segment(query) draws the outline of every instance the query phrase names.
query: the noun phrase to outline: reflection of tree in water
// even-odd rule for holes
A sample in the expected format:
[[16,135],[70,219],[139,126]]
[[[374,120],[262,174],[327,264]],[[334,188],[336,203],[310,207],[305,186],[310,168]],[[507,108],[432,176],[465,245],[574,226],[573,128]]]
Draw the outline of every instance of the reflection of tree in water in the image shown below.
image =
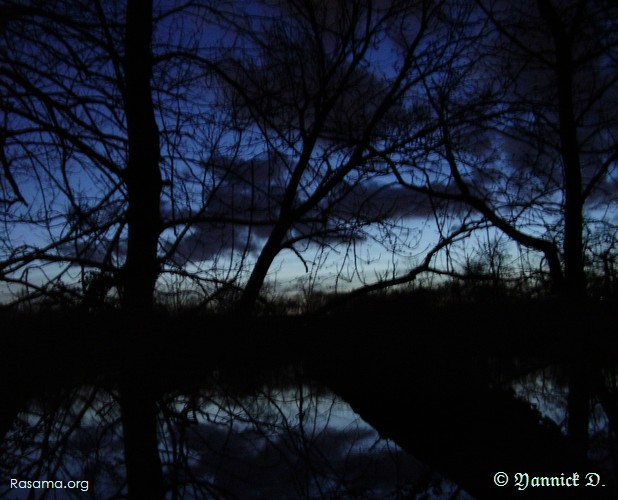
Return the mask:
[[[588,423],[587,458],[604,475],[605,481],[610,481],[614,484],[618,483],[618,450],[616,440],[617,397],[618,375],[615,367],[602,367],[596,365],[587,369],[585,382],[591,396],[588,407],[582,411],[587,411]],[[579,410],[571,407],[572,403],[569,399],[569,374],[567,368],[556,365],[531,372],[514,382],[513,386],[518,397],[529,402],[540,411],[542,415],[554,421],[560,428],[564,435],[568,437],[568,420],[569,412]]]
[[167,442],[176,444],[176,448],[166,450],[169,456],[184,455],[181,460],[170,460],[175,467],[184,463],[183,470],[169,474],[181,485],[187,479],[181,475],[188,470],[197,477],[208,478],[210,492],[242,498],[340,498],[353,497],[372,498],[397,497],[412,479],[424,474],[423,468],[391,443],[380,439],[376,432],[354,415],[346,405],[331,395],[307,384],[283,389],[264,388],[248,397],[225,393],[205,397],[199,401],[177,398],[166,405],[168,412],[175,409],[174,422],[169,421]]
[[[64,390],[32,400],[27,410],[18,414],[11,429],[0,443],[0,455],[4,458],[0,466],[0,476],[8,478],[17,478],[23,480],[89,480],[89,495],[97,498],[99,493],[109,497],[119,495],[124,487],[124,469],[122,459],[122,439],[119,411],[113,393],[91,387],[81,387],[76,389]],[[0,497],[8,493],[10,498],[27,498],[29,493],[36,497],[67,498],[88,496],[81,489],[67,490],[9,490],[10,484],[4,481],[0,488]]]
[[[190,393],[171,393],[159,400],[159,447],[168,494],[173,498],[400,498],[407,494],[423,492],[427,495],[450,486],[390,442],[380,438],[375,431],[351,411],[349,406],[329,393],[315,386],[299,383],[293,386],[260,388],[248,394],[225,390],[222,386]],[[92,387],[81,387],[76,389],[57,391],[54,395],[31,401],[27,410],[20,413],[1,444],[0,453],[4,458],[0,471],[1,476],[34,480],[38,479],[89,480],[89,493],[78,490],[32,490],[34,497],[61,498],[75,497],[108,498],[127,495],[120,411],[116,392]],[[10,498],[27,498],[29,490],[9,490],[5,481],[1,486],[0,496],[8,494]]]

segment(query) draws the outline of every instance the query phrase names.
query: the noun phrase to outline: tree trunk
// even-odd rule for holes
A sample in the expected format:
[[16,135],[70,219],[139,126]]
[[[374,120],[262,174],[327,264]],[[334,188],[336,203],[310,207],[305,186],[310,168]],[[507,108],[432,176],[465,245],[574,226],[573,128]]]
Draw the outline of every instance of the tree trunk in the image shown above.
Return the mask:
[[565,288],[569,296],[579,297],[585,295],[584,253],[583,246],[583,209],[581,168],[577,140],[577,133],[573,107],[571,55],[569,47],[559,47],[557,72],[561,147],[564,175],[564,228],[565,232],[564,244]]
[[583,227],[583,210],[582,177],[577,132],[577,126],[574,112],[573,91],[574,64],[572,55],[571,36],[553,5],[547,0],[538,0],[539,11],[547,23],[551,31],[555,46],[555,75],[557,84],[560,148],[563,166],[564,186],[564,292],[568,297],[577,298],[585,295],[586,283],[584,269]]
[[125,81],[124,101],[128,133],[128,158],[125,177],[128,196],[128,242],[126,262],[123,275],[124,287],[124,306],[131,310],[149,312],[152,307],[153,293],[159,270],[157,255],[158,240],[161,228],[160,201],[162,182],[159,168],[160,150],[158,128],[155,119],[151,85],[152,67],[151,39],[152,33],[152,1],[129,0],[127,7],[126,52],[124,61]]
[[274,228],[261,252],[235,309],[240,314],[250,314],[253,310],[261,289],[271,265],[273,261],[281,249],[281,244],[287,233],[289,224],[285,223],[279,222]]
[[589,426],[590,402],[590,391],[588,377],[589,367],[585,366],[585,361],[577,360],[568,368],[568,376],[567,421],[567,435],[573,450],[581,463],[585,463],[587,456],[589,436],[588,428]]
[[149,388],[144,390],[149,384],[149,380],[140,380],[144,373],[135,373],[135,378],[128,375],[120,386],[119,397],[123,435],[128,491],[128,498],[133,499],[165,499],[165,490],[158,447],[156,395]]
[[[124,106],[126,114],[128,142],[128,159],[125,172],[128,202],[127,220],[128,228],[128,241],[126,262],[122,277],[123,287],[123,306],[130,315],[129,335],[137,336],[140,323],[150,324],[147,320],[152,311],[154,290],[159,271],[157,255],[158,238],[161,230],[160,201],[162,182],[159,167],[160,154],[159,133],[155,118],[151,87],[152,67],[152,0],[127,0],[124,70]],[[165,495],[161,463],[158,448],[156,397],[153,391],[143,391],[140,385],[140,371],[130,371],[120,385],[120,401],[123,429],[127,478],[129,498],[163,499]],[[139,356],[141,352],[137,349],[133,356]]]

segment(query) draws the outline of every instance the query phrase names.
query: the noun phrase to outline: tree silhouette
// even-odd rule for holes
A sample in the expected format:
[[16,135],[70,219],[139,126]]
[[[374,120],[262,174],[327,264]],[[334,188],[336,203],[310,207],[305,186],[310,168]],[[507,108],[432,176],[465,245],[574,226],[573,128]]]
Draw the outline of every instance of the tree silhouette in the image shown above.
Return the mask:
[[[281,164],[282,173],[270,225],[238,304],[239,310],[247,312],[253,307],[275,257],[283,250],[291,250],[300,256],[297,246],[311,242],[325,245],[341,239],[348,241],[365,236],[364,227],[387,223],[394,216],[402,216],[402,194],[392,188],[391,181],[380,166],[382,157],[413,141],[420,141],[436,129],[436,124],[423,119],[421,107],[403,105],[405,99],[419,83],[450,63],[439,57],[444,49],[441,39],[443,33],[438,21],[443,9],[443,2],[392,2],[376,5],[363,1],[329,5],[310,2],[288,2],[275,19],[264,21],[261,28],[255,28],[250,19],[240,33],[247,37],[247,51],[219,66],[218,75],[230,88],[231,102],[238,107],[237,116],[255,129],[269,156]],[[397,48],[397,62],[384,64],[382,57]],[[417,208],[412,200],[407,200],[407,214],[413,214]],[[384,191],[391,193],[392,200],[382,195]]]
[[596,230],[611,231],[612,213],[607,212],[607,205],[614,199],[615,187],[614,171],[616,162],[615,115],[609,111],[615,104],[617,79],[615,34],[609,19],[615,19],[615,10],[608,5],[579,2],[551,2],[545,0],[513,6],[501,2],[489,4],[481,1],[469,11],[466,24],[460,16],[451,22],[458,41],[454,46],[460,55],[457,63],[438,78],[427,79],[425,92],[433,117],[440,125],[433,146],[420,155],[389,157],[387,161],[402,184],[415,191],[436,198],[466,204],[484,219],[518,243],[543,254],[554,287],[572,297],[582,296],[586,289],[585,270],[587,233]]
[[[0,223],[0,281],[18,295],[13,305],[43,298],[96,311],[116,292],[118,331],[109,336],[124,360],[112,379],[119,410],[109,428],[121,423],[129,495],[163,499],[167,488],[161,464],[160,417],[176,412],[175,400],[162,409],[163,380],[158,364],[171,358],[152,305],[168,279],[178,280],[174,293],[195,292],[203,304],[219,296],[242,315],[254,312],[277,257],[288,250],[309,269],[309,251],[342,250],[340,260],[360,261],[359,245],[371,240],[395,257],[402,247],[410,254],[420,239],[404,237],[420,218],[432,220],[439,236],[416,254],[417,264],[401,272],[383,273],[373,282],[365,280],[341,300],[406,283],[428,272],[466,278],[484,269],[441,267],[438,258],[479,230],[502,232],[517,244],[539,253],[555,288],[571,299],[586,293],[586,260],[596,258],[602,266],[608,291],[615,261],[615,212],[618,63],[617,10],[610,2],[531,0],[522,3],[416,0],[320,2],[309,0],[251,3],[243,13],[213,2],[0,0]],[[368,345],[357,377],[343,376],[340,364],[323,371],[362,402],[368,387],[395,407],[397,394],[386,395],[379,375],[392,373],[398,381],[423,378],[423,364],[412,378],[397,347],[412,345],[400,335],[377,343],[386,359]],[[572,360],[581,353],[576,348],[565,362],[569,388],[569,433],[580,459],[586,454],[590,396],[601,378],[598,370]],[[492,407],[505,417],[514,408],[543,436],[536,413],[503,391],[478,392],[472,399],[433,365],[436,377],[468,416],[481,407],[490,425]],[[222,342],[232,357],[238,347],[213,338],[231,334],[228,327],[253,331],[254,322],[207,323],[214,335],[199,346]],[[297,414],[280,422],[284,429],[290,420],[302,430],[294,439],[277,441],[275,449],[295,442],[308,458],[312,452],[305,441],[303,396]],[[15,400],[0,415],[4,432],[20,412],[19,391],[12,387],[5,393]],[[485,250],[495,284],[501,281],[501,247]],[[306,494],[327,484],[318,472],[301,486]],[[463,424],[451,432],[466,449],[474,445]],[[350,328],[347,317],[333,323],[328,317],[331,338]],[[258,325],[257,340],[238,335],[248,352],[265,338]],[[419,393],[429,404],[442,397],[428,384]],[[385,327],[380,317],[362,334],[368,338]],[[486,381],[477,365],[469,366],[481,388]],[[77,417],[80,422],[96,397],[92,394]],[[210,484],[196,483],[191,491],[209,493]],[[553,430],[549,442],[567,446]],[[43,430],[54,429],[54,419],[43,419]],[[367,412],[382,418],[382,403]],[[419,420],[429,428],[434,416],[426,414]],[[73,323],[58,321],[58,328],[78,329]],[[404,417],[395,431],[408,435]],[[457,316],[443,330],[460,328]],[[374,366],[375,380],[367,380],[367,366]],[[446,403],[438,404],[439,414],[449,416]],[[400,373],[389,360],[399,354]],[[179,433],[190,427],[183,413]],[[17,439],[10,450],[19,463]],[[179,321],[170,330],[193,328]],[[432,442],[422,446],[435,459]],[[452,357],[473,364],[457,351]],[[53,456],[67,443],[59,439]],[[289,351],[307,348],[298,341]],[[467,458],[458,465],[474,468]],[[181,358],[190,354],[176,345]],[[435,354],[446,367],[452,362]],[[315,335],[302,326],[301,335]],[[612,406],[608,390],[604,405]]]
[[[230,287],[242,289],[239,309],[251,310],[276,256],[285,249],[293,252],[306,262],[302,254],[311,244],[326,245],[370,237],[372,226],[383,225],[382,233],[396,234],[392,218],[415,212],[417,203],[384,176],[381,155],[435,131],[436,124],[422,119],[423,109],[403,105],[404,97],[426,77],[449,64],[436,56],[441,33],[437,26],[442,4],[395,2],[377,6],[361,1],[335,7],[295,1],[264,12],[260,20],[203,5],[168,6],[134,21],[122,2],[85,4],[51,3],[47,6],[6,1],[7,19],[3,41],[3,139],[5,244],[2,265],[4,282],[25,286],[26,298],[52,295],[104,299],[111,276],[125,308],[148,311],[160,275],[174,274],[198,285],[204,298]],[[380,61],[396,45],[401,61]],[[16,237],[23,230],[33,231],[28,238]],[[235,33],[233,40],[217,33]],[[227,259],[227,271],[218,263]],[[96,275],[106,279],[99,287]],[[82,290],[72,286],[81,280]]]
[[[572,295],[584,293],[586,259],[595,259],[608,275],[615,228],[611,211],[602,213],[615,192],[615,120],[616,46],[610,5],[589,6],[579,2],[532,2],[521,7],[429,1],[318,5],[308,1],[261,7],[260,17],[206,4],[163,5],[129,31],[128,3],[4,2],[1,51],[2,119],[0,129],[0,161],[2,165],[2,280],[22,293],[17,302],[37,297],[90,301],[95,273],[112,281],[125,307],[149,310],[156,287],[175,274],[182,286],[207,300],[232,288],[240,291],[240,309],[251,310],[278,254],[290,250],[306,264],[308,249],[372,239],[385,246],[416,216],[461,218],[459,226],[441,227],[437,248],[491,224],[522,246],[541,253],[554,285]],[[404,282],[405,276],[394,276],[375,287]],[[422,260],[424,271],[441,271]]]

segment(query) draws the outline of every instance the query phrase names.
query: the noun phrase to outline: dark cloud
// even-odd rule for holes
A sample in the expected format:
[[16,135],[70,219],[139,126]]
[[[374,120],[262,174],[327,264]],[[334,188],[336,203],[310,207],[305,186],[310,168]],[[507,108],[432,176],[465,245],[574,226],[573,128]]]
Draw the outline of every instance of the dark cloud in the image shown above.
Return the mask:
[[[270,234],[279,212],[284,180],[288,177],[287,166],[283,160],[274,161],[262,158],[230,166],[202,214],[203,222],[194,224],[179,245],[174,258],[177,264],[181,265],[191,261],[209,260],[220,254],[245,251],[252,253],[258,252]],[[321,243],[363,236],[362,228],[382,220],[419,217],[425,217],[435,208],[424,194],[418,193],[395,182],[382,182],[375,180],[351,183],[342,182],[301,219],[295,222],[287,236]],[[166,246],[173,244],[171,236]],[[177,213],[177,216],[189,215]]]

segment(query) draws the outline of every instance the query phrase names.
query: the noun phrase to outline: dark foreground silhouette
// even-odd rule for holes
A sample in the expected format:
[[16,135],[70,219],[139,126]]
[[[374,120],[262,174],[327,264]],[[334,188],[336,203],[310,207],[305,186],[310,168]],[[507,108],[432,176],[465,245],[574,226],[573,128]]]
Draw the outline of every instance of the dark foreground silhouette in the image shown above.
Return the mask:
[[[1,477],[31,479],[89,479],[93,498],[113,498],[139,491],[149,497],[243,498],[286,497],[299,498],[520,497],[523,493],[512,484],[517,472],[533,477],[581,477],[579,488],[528,488],[525,493],[546,497],[612,497],[616,495],[615,458],[615,340],[612,335],[613,309],[603,304],[467,304],[442,308],[386,301],[352,306],[323,316],[238,319],[220,316],[155,317],[137,324],[117,314],[79,316],[59,313],[6,319],[13,332],[4,339],[0,415]],[[26,498],[27,490],[9,489],[9,483],[0,485],[0,492],[11,498]],[[499,489],[494,483],[495,473],[507,472],[512,483]],[[584,487],[587,472],[600,475],[600,485]],[[338,407],[348,416],[337,423]],[[79,491],[62,490],[61,498]]]

